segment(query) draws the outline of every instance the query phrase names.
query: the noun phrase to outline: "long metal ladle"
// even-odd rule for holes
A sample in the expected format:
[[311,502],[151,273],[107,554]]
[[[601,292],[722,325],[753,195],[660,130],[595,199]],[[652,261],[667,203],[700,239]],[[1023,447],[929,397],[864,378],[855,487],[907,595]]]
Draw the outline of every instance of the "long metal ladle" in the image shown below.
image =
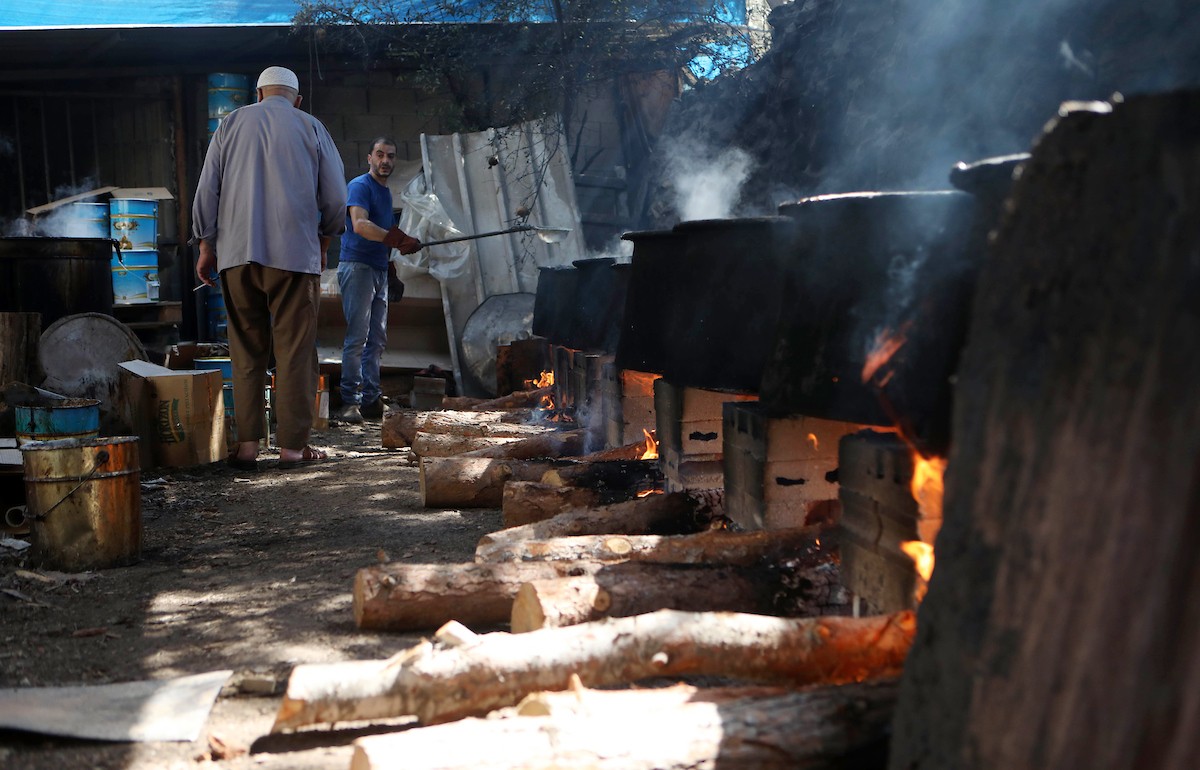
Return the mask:
[[533,231],[539,239],[548,244],[557,244],[564,240],[571,231],[571,228],[562,228],[542,227],[531,225],[518,225],[507,229],[426,242],[422,242],[422,248],[429,246],[451,243],[518,232],[526,232]]

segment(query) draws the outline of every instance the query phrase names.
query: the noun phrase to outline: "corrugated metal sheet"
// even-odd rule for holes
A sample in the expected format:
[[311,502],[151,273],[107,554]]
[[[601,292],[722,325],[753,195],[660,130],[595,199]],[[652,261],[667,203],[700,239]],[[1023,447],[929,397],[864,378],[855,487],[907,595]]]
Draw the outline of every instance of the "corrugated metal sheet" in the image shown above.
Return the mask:
[[437,197],[459,231],[471,234],[502,230],[527,221],[515,213],[522,207],[529,208],[528,224],[571,229],[565,241],[551,245],[526,232],[467,241],[472,255],[464,273],[442,282],[444,308],[460,392],[463,386],[459,346],[468,318],[487,298],[505,294],[536,293],[539,268],[567,264],[585,256],[586,250],[564,136],[555,127],[547,130],[540,124],[532,123],[500,130],[444,136],[422,136],[424,171],[428,187]]

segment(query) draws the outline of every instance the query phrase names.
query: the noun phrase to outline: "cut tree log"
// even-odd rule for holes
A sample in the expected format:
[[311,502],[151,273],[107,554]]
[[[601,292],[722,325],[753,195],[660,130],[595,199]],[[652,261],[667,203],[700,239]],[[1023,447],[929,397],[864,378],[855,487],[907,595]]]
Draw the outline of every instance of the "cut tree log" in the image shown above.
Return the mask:
[[517,442],[509,444],[465,452],[460,456],[520,459],[530,459],[571,457],[582,453],[587,440],[587,432],[581,428],[577,430],[560,430],[527,437]]
[[644,457],[649,449],[645,440],[637,442],[617,447],[600,450],[583,455],[577,459],[585,461],[624,460],[654,459],[658,456],[654,452],[650,458]]
[[599,491],[583,487],[553,486],[532,481],[510,481],[503,486],[501,507],[503,527],[514,527],[548,519],[565,511],[593,507],[602,504],[605,495]]
[[525,437],[558,430],[557,426],[529,424],[533,413],[529,410],[492,411],[424,411],[392,410],[385,414],[381,430],[382,445],[386,448],[395,448],[411,446],[417,432],[438,433],[450,433],[467,436],[490,436]]
[[481,543],[476,549],[475,560],[482,563],[543,560],[636,561],[677,564],[707,564],[749,565],[761,562],[777,562],[803,553],[821,534],[821,527],[801,527],[769,531],[735,532],[716,530],[688,535],[663,536],[651,535],[588,535],[502,543],[495,545]]
[[899,675],[916,627],[912,611],[865,618],[784,619],[737,613],[689,613],[665,610],[656,613],[521,634],[493,633],[445,650],[426,641],[387,660],[301,665],[294,668],[271,732],[322,723],[415,716],[421,723],[431,724],[486,714],[495,709],[514,705],[531,692],[566,689],[573,673],[588,687],[624,684],[652,677],[709,675],[793,685],[846,683]]
[[442,409],[449,410],[469,410],[476,405],[484,403],[487,399],[465,396],[444,396],[442,400]]
[[581,486],[602,489],[622,490],[635,489],[642,491],[661,488],[663,476],[657,460],[634,460],[577,461],[560,464],[542,475],[541,482],[557,486]]
[[[549,518],[518,526],[514,526],[486,535],[479,541],[478,546],[497,547],[522,541],[584,535],[616,534],[639,535],[674,535],[695,533],[707,529],[712,521],[697,499],[685,492],[657,493],[609,505],[577,508],[559,513]],[[576,490],[587,488],[565,487],[546,487],[550,489]],[[508,498],[508,488],[515,484],[510,481],[505,490],[505,503]]]
[[590,574],[603,567],[602,563],[529,562],[498,564],[412,564],[394,563],[369,566],[357,571],[353,587],[353,611],[356,624],[361,629],[380,631],[405,631],[434,629],[453,619],[471,628],[487,628],[509,623],[513,601],[521,585],[532,580]]
[[552,386],[523,391],[516,391],[510,394],[485,401],[469,408],[473,410],[492,410],[536,408],[540,406],[544,400],[551,396]]
[[408,731],[361,738],[355,741],[350,770],[511,770],[552,767],[567,770],[693,770],[697,768],[743,768],[747,770],[832,770],[849,766],[849,756],[884,756],[899,687],[892,678],[873,682],[815,688],[800,692],[769,688],[722,688],[702,691],[688,686],[632,691],[600,691],[581,688],[569,693],[539,693],[524,700],[512,717],[467,720]]
[[412,442],[412,453],[419,457],[441,457],[458,456],[471,451],[504,446],[526,440],[516,437],[478,436],[467,436],[445,433],[429,433],[419,430]]
[[581,464],[568,459],[520,460],[474,457],[445,457],[441,458],[422,458],[420,466],[420,486],[423,505],[427,507],[448,508],[497,508],[501,505],[504,485],[508,480],[531,481],[544,480],[549,476],[556,480],[552,483],[594,487],[599,490],[656,488],[661,485],[662,475],[656,464],[644,461],[613,461]]
[[511,629],[513,633],[524,633],[544,628],[568,626],[609,617],[626,617],[667,609],[695,612],[744,612],[765,615],[781,614],[774,610],[777,595],[788,590],[777,581],[781,573],[758,567],[662,564],[627,562],[586,576],[542,579],[535,579],[521,586],[512,604]]

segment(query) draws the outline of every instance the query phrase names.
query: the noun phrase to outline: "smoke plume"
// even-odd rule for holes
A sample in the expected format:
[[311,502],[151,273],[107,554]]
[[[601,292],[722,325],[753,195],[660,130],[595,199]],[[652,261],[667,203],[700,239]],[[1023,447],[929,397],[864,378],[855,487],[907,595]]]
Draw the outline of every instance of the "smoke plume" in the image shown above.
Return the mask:
[[716,151],[697,141],[683,140],[673,145],[666,160],[666,177],[674,197],[675,208],[682,221],[729,218],[736,209],[741,196],[741,188],[753,169],[753,161],[748,153],[736,146]]

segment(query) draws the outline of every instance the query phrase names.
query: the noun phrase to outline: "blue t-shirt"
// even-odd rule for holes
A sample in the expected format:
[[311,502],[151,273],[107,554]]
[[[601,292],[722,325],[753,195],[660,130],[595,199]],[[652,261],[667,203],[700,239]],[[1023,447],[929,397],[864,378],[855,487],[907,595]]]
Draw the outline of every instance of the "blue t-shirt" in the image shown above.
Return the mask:
[[366,210],[369,221],[387,230],[394,226],[394,214],[392,206],[392,195],[389,188],[379,183],[366,173],[348,182],[346,229],[342,236],[339,261],[362,262],[380,270],[387,270],[390,250],[385,244],[368,240],[354,232],[349,206],[357,206]]

